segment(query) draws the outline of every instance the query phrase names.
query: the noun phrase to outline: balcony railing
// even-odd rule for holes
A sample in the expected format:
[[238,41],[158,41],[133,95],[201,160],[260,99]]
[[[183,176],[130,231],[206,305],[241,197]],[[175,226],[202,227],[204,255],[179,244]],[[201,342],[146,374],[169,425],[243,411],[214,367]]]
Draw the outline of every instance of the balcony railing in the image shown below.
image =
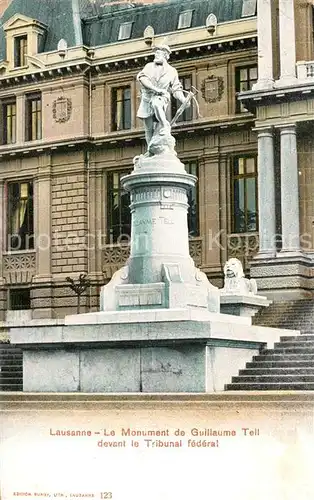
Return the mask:
[[296,66],[297,68],[297,76],[298,80],[305,81],[309,79],[313,79],[314,81],[314,61],[299,61]]
[[26,284],[31,282],[32,278],[35,274],[36,270],[36,250],[24,250],[26,251],[8,252],[3,254],[3,275],[6,279],[7,283],[14,284]]
[[248,264],[248,260],[258,253],[259,245],[259,237],[258,233],[234,233],[228,235],[228,259],[234,257],[239,259],[242,263],[245,268],[246,268]]
[[[130,249],[129,245],[118,244],[116,245],[109,245],[104,249],[103,254],[103,272],[106,278],[110,279],[115,272],[123,266],[129,257]],[[203,239],[199,237],[189,239],[189,246],[190,254],[195,263],[196,267],[201,267],[203,262]]]

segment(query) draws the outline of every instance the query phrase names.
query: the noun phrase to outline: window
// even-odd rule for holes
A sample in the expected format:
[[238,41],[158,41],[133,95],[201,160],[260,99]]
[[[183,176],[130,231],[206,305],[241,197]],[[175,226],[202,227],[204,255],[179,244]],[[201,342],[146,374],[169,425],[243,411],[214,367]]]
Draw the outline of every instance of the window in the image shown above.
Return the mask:
[[16,103],[15,98],[14,100],[4,101],[2,104],[3,126],[3,133],[2,144],[12,144],[16,142]]
[[128,39],[131,37],[132,27],[133,23],[131,22],[126,22],[128,23],[124,23],[120,24],[118,38],[118,40],[123,40]]
[[121,184],[121,177],[130,173],[130,170],[116,171],[107,173],[107,243],[125,242],[127,237],[131,235],[131,227],[130,198],[129,193],[122,189]]
[[42,110],[41,95],[34,95],[32,96],[28,96],[26,102],[26,131],[25,136],[27,141],[38,140],[42,138]]
[[255,0],[243,0],[242,11],[241,17],[245,17],[254,16],[256,15],[256,7],[257,1]]
[[112,129],[116,131],[123,130],[131,128],[131,88],[128,86],[124,87],[112,89]]
[[31,308],[30,289],[26,288],[18,288],[14,289],[9,290],[9,304],[10,310],[24,310],[29,309]]
[[[196,186],[190,189],[188,193],[188,202],[189,206],[188,213],[188,225],[189,237],[194,237],[199,236],[199,211],[198,190],[197,183]],[[185,163],[185,169],[188,174],[194,175],[198,178],[198,165],[196,161],[192,161]]]
[[192,18],[193,10],[187,10],[180,13],[178,21],[177,29],[182,29],[191,27]]
[[231,183],[232,215],[232,233],[238,233],[253,232],[258,230],[257,192],[257,156],[244,156],[242,157],[236,157],[232,159]]
[[[252,87],[257,81],[258,76],[257,71],[257,65],[248,66],[236,69],[236,92],[238,93],[244,91],[248,91],[252,89]],[[237,100],[236,105],[236,112],[238,113],[247,112],[242,103]]]
[[15,37],[14,40],[14,66],[17,67],[21,67],[26,66],[27,62],[27,36],[25,35],[23,36]]
[[[176,122],[181,122],[188,121],[192,120],[193,116],[193,101],[191,101],[191,103],[190,107],[185,110],[179,117]],[[189,91],[191,90],[192,83],[192,79],[191,75],[187,75],[189,76],[180,76],[179,79],[181,83],[184,90]],[[172,96],[172,117],[174,117],[177,111],[181,105],[181,102],[176,99]]]
[[33,186],[32,182],[26,181],[14,182],[8,184],[8,225],[7,223],[8,231],[7,239],[8,243],[8,250],[26,250],[34,248],[34,227],[33,204]]

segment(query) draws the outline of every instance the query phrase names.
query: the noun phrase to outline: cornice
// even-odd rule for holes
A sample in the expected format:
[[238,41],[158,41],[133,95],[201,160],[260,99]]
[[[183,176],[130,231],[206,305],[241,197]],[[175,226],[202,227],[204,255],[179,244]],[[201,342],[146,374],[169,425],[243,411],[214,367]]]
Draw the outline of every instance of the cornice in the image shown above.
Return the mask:
[[280,87],[262,90],[254,90],[242,92],[237,96],[239,101],[243,103],[249,110],[253,110],[257,107],[289,101],[294,101],[305,100],[309,98],[314,98],[314,77],[305,83],[304,82],[300,83],[297,80],[293,86],[285,87],[280,88]]
[[[13,145],[4,145],[0,146],[0,162],[9,159],[37,156],[40,154],[52,153],[56,151],[73,150],[77,150],[78,146],[93,151],[97,151],[97,148],[104,146],[107,148],[126,147],[133,143],[141,143],[144,138],[144,131],[141,129],[134,129],[121,132],[113,132],[97,136],[92,136],[70,137],[66,139],[46,141],[42,140],[40,144],[36,140],[36,143],[29,142]],[[172,133],[177,140],[184,138],[202,134],[205,135],[209,133],[232,131],[253,126],[255,118],[252,115],[243,117],[235,115],[226,117],[224,120],[221,119],[213,121],[207,120],[201,120],[190,122],[174,127]]]
[[[0,77],[0,90],[13,87],[27,83],[39,83],[86,73],[90,70],[94,76],[109,73],[119,72],[143,67],[144,64],[151,60],[151,54],[146,51],[139,54],[133,53],[127,56],[120,53],[113,57],[109,58],[98,58],[94,56],[98,49],[86,49],[86,57],[81,57],[77,59],[61,61],[48,66],[38,57],[31,57],[30,60],[38,68],[27,68],[21,72],[19,69],[9,71]],[[180,61],[191,61],[196,58],[199,60],[207,58],[213,55],[221,55],[225,53],[233,53],[257,48],[257,37],[252,33],[240,37],[221,40],[210,40],[205,43],[203,41],[198,43],[177,47],[173,47],[173,51],[171,60],[174,64]],[[6,63],[2,61],[3,68],[6,69]]]

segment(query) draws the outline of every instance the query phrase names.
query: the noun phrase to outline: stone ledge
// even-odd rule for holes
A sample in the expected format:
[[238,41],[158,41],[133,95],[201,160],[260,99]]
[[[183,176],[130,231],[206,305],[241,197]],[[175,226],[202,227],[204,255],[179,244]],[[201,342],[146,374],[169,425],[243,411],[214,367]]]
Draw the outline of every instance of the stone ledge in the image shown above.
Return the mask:
[[91,410],[111,407],[116,408],[121,407],[127,409],[131,407],[158,407],[162,404],[162,408],[183,406],[189,408],[220,405],[226,408],[230,404],[233,408],[235,403],[254,408],[269,408],[274,404],[274,410],[279,413],[291,406],[298,406],[301,411],[313,411],[314,405],[314,391],[273,391],[234,391],[209,393],[86,393],[70,392],[66,393],[36,392],[25,393],[21,392],[0,392],[0,411],[21,409],[31,411],[55,409],[66,409],[74,412],[76,408],[83,408],[87,410]]
[[63,348],[70,345],[95,347],[100,345],[104,348],[111,347],[114,343],[118,349],[135,343],[140,344],[151,343],[156,345],[162,343],[171,343],[176,344],[189,342],[193,343],[215,341],[228,341],[231,348],[233,342],[240,343],[254,343],[255,347],[267,344],[267,348],[272,348],[275,342],[279,342],[280,336],[295,336],[299,334],[299,330],[288,330],[249,325],[240,321],[235,322],[232,316],[232,324],[230,320],[231,315],[226,315],[229,321],[211,320],[187,320],[182,318],[178,319],[159,321],[157,324],[151,321],[116,323],[86,325],[88,324],[77,324],[53,326],[20,327],[10,328],[10,334],[11,342],[28,349],[40,345],[41,350],[49,349],[49,346]]

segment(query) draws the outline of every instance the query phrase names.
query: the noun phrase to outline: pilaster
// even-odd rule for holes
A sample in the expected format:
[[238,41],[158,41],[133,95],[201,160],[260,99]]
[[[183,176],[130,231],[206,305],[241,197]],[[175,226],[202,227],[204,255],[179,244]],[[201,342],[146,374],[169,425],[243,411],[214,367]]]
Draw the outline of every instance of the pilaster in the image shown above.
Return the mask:
[[203,204],[199,205],[204,207],[204,221],[205,251],[205,268],[220,268],[221,264],[220,260],[221,248],[221,231],[219,214],[220,204],[219,175],[219,153],[206,156],[203,160],[203,180],[200,173],[199,181],[204,190],[204,197]]
[[38,172],[35,179],[34,190],[34,228],[36,255],[36,275],[33,277],[32,300],[33,318],[48,318],[52,316],[52,292],[51,259],[51,246],[52,248],[51,233],[51,158],[49,154],[45,154],[38,158]]
[[272,88],[274,83],[273,76],[273,54],[272,31],[272,6],[273,0],[258,0],[257,7],[257,20],[258,42],[258,82],[253,86],[253,90]]
[[16,118],[17,116],[16,123],[16,143],[19,144],[23,143],[25,138],[25,95],[23,94],[17,94],[16,97]]
[[296,81],[296,46],[295,23],[294,0],[279,0],[279,26],[280,48],[280,78],[278,82],[276,82],[278,86],[286,86],[294,84]]

